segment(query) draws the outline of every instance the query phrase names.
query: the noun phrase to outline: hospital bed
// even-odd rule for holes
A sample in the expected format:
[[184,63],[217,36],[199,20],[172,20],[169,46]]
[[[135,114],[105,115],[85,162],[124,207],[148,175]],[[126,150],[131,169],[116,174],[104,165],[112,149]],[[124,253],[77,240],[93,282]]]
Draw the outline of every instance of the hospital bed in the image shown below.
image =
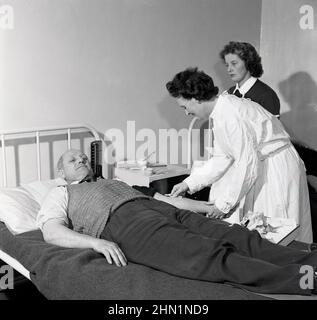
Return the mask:
[[[4,221],[12,209],[13,215],[18,211],[11,207],[20,199],[14,199],[16,193],[23,195],[20,200],[30,196],[28,200],[19,204],[23,209],[21,215],[29,209],[32,204],[39,210],[41,200],[49,190],[55,186],[56,180],[52,179],[45,180],[42,175],[43,169],[42,159],[44,152],[52,152],[52,148],[41,148],[41,140],[50,136],[53,142],[55,137],[65,136],[65,148],[57,156],[61,154],[66,148],[72,148],[72,137],[77,134],[78,130],[86,132],[85,139],[89,133],[90,147],[96,148],[94,141],[98,141],[98,150],[93,149],[91,153],[93,168],[100,170],[102,156],[100,148],[105,146],[97,131],[92,126],[79,124],[75,125],[6,131],[0,131],[1,149],[2,186],[0,190],[0,241],[0,259],[12,267],[34,284],[41,294],[48,299],[118,300],[124,299],[129,300],[146,299],[150,300],[171,299],[183,300],[248,299],[267,299],[263,295],[259,295],[224,284],[193,280],[178,277],[130,262],[126,267],[121,268],[108,264],[103,256],[91,249],[82,249],[64,248],[49,244],[44,241],[40,230],[33,226],[29,216],[22,228],[23,232],[17,233]],[[37,175],[37,180],[15,187],[8,187],[8,166],[6,150],[7,144],[11,146],[22,137],[31,134],[34,138],[35,163]],[[17,215],[15,223],[24,223],[24,219]],[[11,195],[13,200],[3,204]],[[24,230],[24,226],[28,226],[29,230]],[[85,143],[80,142],[82,149]]]

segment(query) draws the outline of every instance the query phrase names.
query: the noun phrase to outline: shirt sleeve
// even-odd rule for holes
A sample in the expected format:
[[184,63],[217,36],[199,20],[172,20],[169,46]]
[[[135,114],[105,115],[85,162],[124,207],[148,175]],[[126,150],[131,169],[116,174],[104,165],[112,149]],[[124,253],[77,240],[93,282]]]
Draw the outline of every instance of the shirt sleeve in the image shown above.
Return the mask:
[[274,92],[269,92],[271,93],[267,93],[259,97],[258,102],[261,105],[267,110],[273,114],[274,115],[279,116],[280,114],[280,102],[278,97],[276,93]]
[[[184,181],[188,186],[190,195],[204,188],[210,186],[221,178],[226,172],[231,165],[233,161],[232,157],[229,155],[228,151],[223,148],[223,143],[219,143],[222,139],[222,133],[219,134],[219,130],[213,130],[214,137],[213,142],[214,146],[213,155],[208,161],[205,161],[204,165],[199,167],[194,167],[189,177],[187,177]],[[223,103],[221,100],[217,103]]]
[[38,227],[42,230],[45,223],[49,220],[54,219],[58,219],[62,221],[67,225],[68,225],[67,209],[68,205],[68,194],[66,186],[60,186],[53,189],[46,197],[37,216],[37,220],[36,222]]
[[192,194],[204,188],[204,187],[211,186],[212,184],[220,179],[230,166],[232,162],[232,159],[224,154],[217,153],[202,166],[194,169],[192,173],[184,181],[188,186],[190,195]]
[[248,128],[248,124],[241,119],[238,119],[233,122],[231,121],[224,124],[223,129],[224,130],[223,134],[226,139],[226,143],[230,151],[230,155],[234,160],[232,164],[230,184],[227,187],[225,191],[216,199],[215,203],[216,207],[225,213],[227,213],[245,196],[252,186],[257,178],[258,162],[258,158],[256,140],[252,128]]

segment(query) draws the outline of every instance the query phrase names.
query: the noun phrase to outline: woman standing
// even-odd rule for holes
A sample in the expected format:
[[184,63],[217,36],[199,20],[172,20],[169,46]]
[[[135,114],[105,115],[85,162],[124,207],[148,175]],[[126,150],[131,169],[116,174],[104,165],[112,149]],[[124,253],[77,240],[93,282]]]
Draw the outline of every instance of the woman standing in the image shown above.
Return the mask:
[[236,85],[228,89],[228,93],[237,95],[239,97],[249,98],[258,103],[268,111],[278,117],[280,113],[280,104],[278,96],[273,89],[263,82],[257,79],[263,75],[263,70],[261,62],[261,58],[258,54],[256,50],[251,44],[243,42],[229,42],[220,53],[220,56],[226,65],[229,76],[236,84]]
[[177,74],[166,86],[171,96],[175,97],[179,105],[185,110],[186,114],[193,115],[201,119],[211,118],[213,125],[214,146],[215,150],[213,157],[206,162],[203,166],[195,169],[188,178],[173,187],[171,196],[183,195],[185,192],[194,193],[207,186],[211,186],[209,201],[213,203],[213,217],[226,218],[230,216],[231,222],[240,222],[242,218],[248,211],[263,212],[265,216],[295,219],[300,226],[298,240],[312,243],[312,234],[310,210],[307,185],[304,166],[279,120],[259,105],[251,100],[224,93],[218,97],[218,88],[214,86],[212,78],[196,68],[190,68]]

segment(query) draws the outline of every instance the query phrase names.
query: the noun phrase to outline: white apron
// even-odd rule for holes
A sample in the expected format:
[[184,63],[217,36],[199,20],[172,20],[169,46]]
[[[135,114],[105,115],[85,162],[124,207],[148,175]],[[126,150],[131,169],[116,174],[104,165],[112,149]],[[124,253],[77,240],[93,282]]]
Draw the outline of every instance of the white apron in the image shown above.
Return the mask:
[[279,120],[273,116],[258,104],[248,99],[240,99],[232,95],[225,94],[220,96],[214,110],[211,115],[214,124],[213,133],[215,150],[214,155],[205,165],[194,170],[190,176],[185,181],[188,185],[191,192],[195,192],[207,186],[211,186],[210,201],[214,201],[217,207],[226,213],[237,205],[232,215],[226,221],[233,223],[239,223],[243,217],[248,211],[261,212],[270,217],[293,218],[300,226],[297,240],[310,243],[312,239],[311,217],[307,182],[304,164],[290,142],[289,137]]

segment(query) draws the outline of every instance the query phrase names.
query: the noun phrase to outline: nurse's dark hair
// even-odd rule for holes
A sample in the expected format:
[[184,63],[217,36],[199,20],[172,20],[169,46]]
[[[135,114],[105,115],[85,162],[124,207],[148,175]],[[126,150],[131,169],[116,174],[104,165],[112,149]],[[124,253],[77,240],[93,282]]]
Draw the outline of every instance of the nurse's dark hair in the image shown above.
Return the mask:
[[194,68],[191,67],[181,72],[177,73],[171,81],[167,82],[166,87],[170,95],[176,98],[182,98],[190,100],[190,99],[194,98],[198,101],[208,101],[218,94],[219,90],[214,84],[213,79],[208,75],[196,67]]
[[234,54],[238,55],[240,59],[244,61],[247,70],[250,72],[251,76],[258,78],[262,76],[263,72],[263,66],[262,68],[261,58],[254,47],[250,43],[242,42],[237,42],[231,41],[226,45],[220,53],[220,57],[225,63],[225,56],[229,54]]

